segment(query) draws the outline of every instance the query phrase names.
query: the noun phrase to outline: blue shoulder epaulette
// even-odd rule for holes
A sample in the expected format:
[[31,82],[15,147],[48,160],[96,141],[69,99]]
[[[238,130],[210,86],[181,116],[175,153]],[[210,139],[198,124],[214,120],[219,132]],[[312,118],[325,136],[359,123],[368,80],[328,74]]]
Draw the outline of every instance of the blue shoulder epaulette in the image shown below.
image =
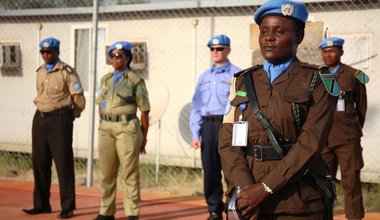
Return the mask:
[[360,70],[356,71],[358,72],[354,72],[356,73],[354,74],[357,79],[363,84],[367,84],[369,82],[369,78],[367,74],[366,74]]
[[340,91],[340,89],[337,81],[334,75],[330,73],[329,69],[326,65],[319,67],[319,69],[317,70],[322,82],[326,89],[328,93],[334,96],[338,96]]
[[237,76],[243,75],[248,72],[249,72],[262,68],[262,65],[257,65],[253,66],[247,69],[243,70],[240,71],[234,74],[234,77],[239,77]]

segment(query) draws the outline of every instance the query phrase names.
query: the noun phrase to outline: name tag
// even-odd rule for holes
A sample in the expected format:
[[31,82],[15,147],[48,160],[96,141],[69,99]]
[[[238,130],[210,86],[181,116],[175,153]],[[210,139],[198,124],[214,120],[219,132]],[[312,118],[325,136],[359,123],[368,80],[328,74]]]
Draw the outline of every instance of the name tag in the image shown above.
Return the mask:
[[345,100],[343,99],[338,99],[337,104],[337,111],[340,112],[344,112],[345,110]]
[[245,147],[247,146],[248,128],[248,122],[246,121],[237,121],[239,122],[234,122],[233,126],[232,145],[233,146],[241,147]]

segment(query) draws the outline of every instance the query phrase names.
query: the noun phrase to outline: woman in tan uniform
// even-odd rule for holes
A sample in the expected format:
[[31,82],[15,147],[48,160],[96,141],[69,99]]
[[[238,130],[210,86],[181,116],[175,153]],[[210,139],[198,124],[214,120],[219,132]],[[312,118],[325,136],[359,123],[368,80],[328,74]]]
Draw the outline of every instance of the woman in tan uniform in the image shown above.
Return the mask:
[[[100,118],[98,143],[100,168],[102,176],[101,182],[102,196],[100,212],[95,220],[113,220],[116,209],[115,199],[116,195],[116,184],[119,167],[121,169],[120,178],[124,193],[124,210],[129,220],[137,220],[140,210],[140,190],[139,161],[139,154],[146,154],[145,148],[149,123],[149,115],[150,105],[148,97],[148,93],[144,81],[130,69],[130,64],[132,60],[132,45],[125,41],[119,41],[111,45],[108,52],[114,71],[105,75],[101,80],[101,90],[98,99]],[[141,113],[141,124],[136,115],[137,107]]]
[[[241,219],[326,219],[325,214],[326,208],[324,194],[314,179],[322,180],[328,173],[328,168],[319,155],[326,141],[331,126],[332,112],[332,103],[328,93],[318,75],[318,68],[302,62],[296,57],[297,48],[303,39],[305,23],[309,14],[303,3],[285,0],[266,2],[256,11],[254,18],[260,29],[259,42],[264,63],[242,71],[236,74],[231,89],[230,106],[227,106],[219,137],[219,152],[221,156],[223,171],[230,183],[226,193],[228,200],[235,194],[237,186],[243,190],[238,195],[235,203],[237,212]],[[258,104],[259,111],[253,111],[253,104],[249,98],[250,89],[254,90],[257,97],[254,101]],[[264,125],[273,131],[265,130],[255,117],[259,117],[260,113],[270,122]],[[282,153],[277,153],[273,139],[268,137],[269,133],[273,133]],[[252,82],[247,83],[250,77]]]

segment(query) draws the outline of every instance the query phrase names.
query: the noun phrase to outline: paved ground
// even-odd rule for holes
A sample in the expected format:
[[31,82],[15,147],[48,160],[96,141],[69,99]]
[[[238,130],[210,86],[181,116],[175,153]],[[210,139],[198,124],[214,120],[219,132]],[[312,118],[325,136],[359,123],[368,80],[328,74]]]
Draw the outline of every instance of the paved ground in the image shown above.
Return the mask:
[[[178,219],[185,220],[204,220],[208,218],[207,207],[202,197],[165,195],[164,194],[142,193],[142,199],[141,220],[174,220]],[[60,210],[59,199],[59,191],[57,185],[52,185],[51,194],[51,202],[53,213],[34,216],[24,214],[21,210],[24,208],[32,208],[32,202],[33,182],[24,182],[4,180],[0,180],[0,220],[36,220],[55,219]],[[92,219],[97,215],[100,202],[100,193],[98,188],[76,187],[77,210],[75,210],[73,220],[88,220]],[[122,198],[122,194],[118,191],[117,198],[117,208],[116,219],[121,220],[125,220]],[[380,213],[367,213],[365,220],[380,220]],[[345,219],[343,214],[336,213],[334,220],[341,220]]]

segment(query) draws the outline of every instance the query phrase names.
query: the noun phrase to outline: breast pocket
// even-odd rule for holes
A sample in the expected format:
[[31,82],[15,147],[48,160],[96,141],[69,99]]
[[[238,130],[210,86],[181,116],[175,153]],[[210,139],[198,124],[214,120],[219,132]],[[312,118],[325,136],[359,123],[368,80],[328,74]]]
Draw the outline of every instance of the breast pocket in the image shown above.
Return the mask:
[[67,86],[65,86],[65,82],[63,78],[58,76],[53,76],[55,77],[48,77],[45,81],[45,86],[47,89],[47,93],[50,95],[59,95],[68,90]]
[[202,100],[202,104],[207,104],[210,98],[211,94],[211,81],[205,81],[201,83],[200,88],[201,96]]
[[217,86],[217,92],[218,98],[221,103],[225,105],[227,102],[230,91],[231,82],[225,80],[221,80]]
[[288,108],[290,112],[288,113],[294,115],[293,120],[295,120],[289,123],[295,124],[297,129],[301,128],[306,118],[308,113],[309,107],[310,106],[312,101],[309,94],[305,92],[300,91],[300,92],[290,95],[284,94],[282,97],[283,101],[289,106]]
[[115,92],[119,99],[118,105],[124,105],[133,103],[134,99],[133,94],[133,85],[128,81],[125,80],[118,83],[120,84],[115,88],[116,90]]

